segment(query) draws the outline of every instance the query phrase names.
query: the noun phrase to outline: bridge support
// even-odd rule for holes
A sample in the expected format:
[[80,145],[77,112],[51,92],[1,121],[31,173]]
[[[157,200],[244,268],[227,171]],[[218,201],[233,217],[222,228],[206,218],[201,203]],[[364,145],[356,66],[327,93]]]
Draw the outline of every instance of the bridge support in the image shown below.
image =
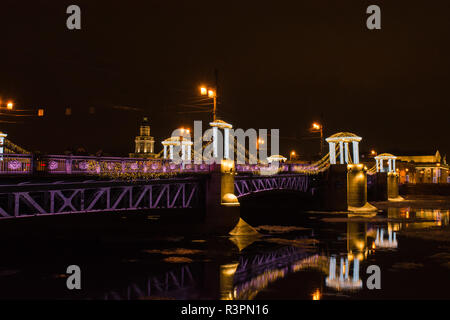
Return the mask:
[[348,211],[355,212],[372,212],[378,209],[367,202],[367,171],[366,167],[362,164],[349,164],[347,167],[347,197]]
[[337,164],[335,165],[331,165],[326,176],[324,178],[324,182],[325,186],[323,194],[320,198],[323,209],[331,211],[371,212],[378,210],[367,202],[367,173],[363,164],[351,164],[347,165],[343,164]]
[[234,193],[234,180],[235,172],[234,161],[230,160],[222,160],[220,164],[212,164],[211,172],[206,185],[206,207],[204,227],[206,232],[227,234],[236,226],[239,221],[240,215],[240,204]]
[[[396,170],[395,164],[397,157],[391,154],[387,153],[383,153],[375,157],[376,162],[377,172],[387,172],[387,197],[389,201],[401,201],[405,200],[399,195],[399,176]],[[387,160],[388,166],[386,169],[383,165],[383,160]]]
[[387,175],[387,186],[388,200],[393,201],[400,201],[405,200],[400,196],[399,195],[399,175],[395,172],[389,172]]

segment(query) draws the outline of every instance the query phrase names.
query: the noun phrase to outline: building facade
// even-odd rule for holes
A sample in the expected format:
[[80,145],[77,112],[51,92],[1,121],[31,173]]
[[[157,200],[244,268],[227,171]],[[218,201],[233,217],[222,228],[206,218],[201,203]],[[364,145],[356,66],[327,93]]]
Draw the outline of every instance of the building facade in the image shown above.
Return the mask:
[[434,155],[403,155],[397,156],[397,171],[399,174],[399,183],[449,183],[449,165],[447,164],[446,157],[442,157],[438,150]]

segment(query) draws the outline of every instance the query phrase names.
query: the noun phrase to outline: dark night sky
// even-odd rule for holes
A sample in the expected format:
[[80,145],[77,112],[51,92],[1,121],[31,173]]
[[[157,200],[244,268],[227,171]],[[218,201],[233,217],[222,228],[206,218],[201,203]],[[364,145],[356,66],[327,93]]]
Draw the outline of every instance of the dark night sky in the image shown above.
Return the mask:
[[[0,130],[8,133],[11,140],[31,150],[61,153],[68,147],[83,146],[93,154],[100,148],[109,153],[126,154],[133,151],[139,120],[144,114],[149,116],[159,152],[161,139],[166,138],[176,126],[192,126],[192,120],[210,120],[207,114],[179,114],[192,109],[181,106],[197,99],[199,83],[214,82],[214,68],[218,69],[222,94],[221,117],[240,128],[280,128],[282,137],[303,137],[313,120],[323,119],[326,136],[342,130],[362,135],[361,148],[395,152],[435,151],[438,147],[443,153],[450,153],[448,134],[450,69],[449,62],[450,25],[448,0],[420,1],[307,0],[285,1],[130,1],[19,1],[2,0],[0,4],[0,98],[14,98],[19,108],[45,108],[45,118],[8,117],[1,114]],[[66,30],[66,7],[75,3],[82,8],[82,31]],[[370,31],[366,27],[366,7],[377,3],[382,9],[382,30]],[[282,152],[295,148],[299,153],[306,152],[301,143],[282,138]],[[63,114],[66,107],[71,107],[73,115],[69,118]],[[89,107],[96,107],[95,116],[88,113]]]

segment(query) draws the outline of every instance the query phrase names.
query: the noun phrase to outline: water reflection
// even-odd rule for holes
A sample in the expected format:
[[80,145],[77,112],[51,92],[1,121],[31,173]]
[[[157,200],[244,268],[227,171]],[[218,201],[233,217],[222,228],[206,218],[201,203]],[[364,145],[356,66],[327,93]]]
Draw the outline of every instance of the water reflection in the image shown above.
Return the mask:
[[[362,288],[362,282],[359,276],[360,262],[358,258],[353,259],[350,263],[348,257],[340,257],[339,274],[336,278],[336,256],[331,256],[329,266],[329,275],[326,279],[326,286],[334,289],[339,291],[344,290],[356,290]],[[352,276],[349,276],[351,266],[353,271]]]
[[[322,245],[327,241],[327,245],[304,248],[296,246],[276,246],[271,249],[264,247],[264,253],[260,251],[261,243],[268,243],[259,238],[243,241],[238,238],[230,239],[238,248],[238,255],[228,255],[227,261],[194,262],[156,277],[152,276],[131,284],[122,291],[111,291],[104,295],[105,299],[169,298],[178,299],[200,299],[249,300],[257,298],[259,294],[276,282],[291,277],[294,273],[316,270],[322,275],[314,284],[314,290],[309,293],[312,300],[322,299],[324,295],[334,294],[338,292],[355,292],[363,289],[363,281],[361,275],[366,259],[378,251],[394,254],[399,247],[398,233],[404,229],[445,226],[449,224],[449,210],[420,210],[414,211],[408,208],[390,208],[385,215],[371,221],[355,217],[350,218],[345,222],[335,226],[334,239],[320,239]],[[343,236],[338,234],[341,229],[345,234],[345,243]],[[320,230],[320,225],[314,230]],[[252,249],[255,244],[258,249]],[[312,234],[308,238],[315,238]]]

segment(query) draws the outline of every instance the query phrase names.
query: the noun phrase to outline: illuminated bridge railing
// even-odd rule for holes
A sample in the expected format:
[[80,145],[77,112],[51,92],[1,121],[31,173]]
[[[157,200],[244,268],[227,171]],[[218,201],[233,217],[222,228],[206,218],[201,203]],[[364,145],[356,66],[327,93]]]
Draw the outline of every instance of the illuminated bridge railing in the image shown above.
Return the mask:
[[177,164],[161,159],[124,158],[118,157],[69,156],[61,155],[51,155],[38,157],[33,159],[32,155],[22,155],[0,154],[0,174],[29,174],[35,172],[54,174],[97,174],[120,173],[194,173],[209,172],[210,168],[208,164]]
[[0,154],[0,174],[30,174],[32,171],[32,156],[29,154]]
[[[29,174],[34,172],[52,174],[121,174],[126,173],[130,174],[137,173],[206,173],[210,171],[210,165],[206,163],[199,164],[191,163],[177,164],[165,159],[146,159],[138,158],[108,157],[53,155],[49,155],[34,157],[29,154],[0,154],[0,174]],[[315,170],[309,164],[297,163],[284,163],[279,165],[277,173],[302,173],[307,167],[312,173]],[[269,167],[269,164],[236,164],[235,168],[238,173],[253,173],[257,174],[266,172]]]
[[278,190],[285,190],[303,192],[308,192],[310,185],[310,178],[308,175],[292,174],[277,174],[279,175],[267,176],[235,176],[235,193],[238,198],[240,197],[265,191]]

